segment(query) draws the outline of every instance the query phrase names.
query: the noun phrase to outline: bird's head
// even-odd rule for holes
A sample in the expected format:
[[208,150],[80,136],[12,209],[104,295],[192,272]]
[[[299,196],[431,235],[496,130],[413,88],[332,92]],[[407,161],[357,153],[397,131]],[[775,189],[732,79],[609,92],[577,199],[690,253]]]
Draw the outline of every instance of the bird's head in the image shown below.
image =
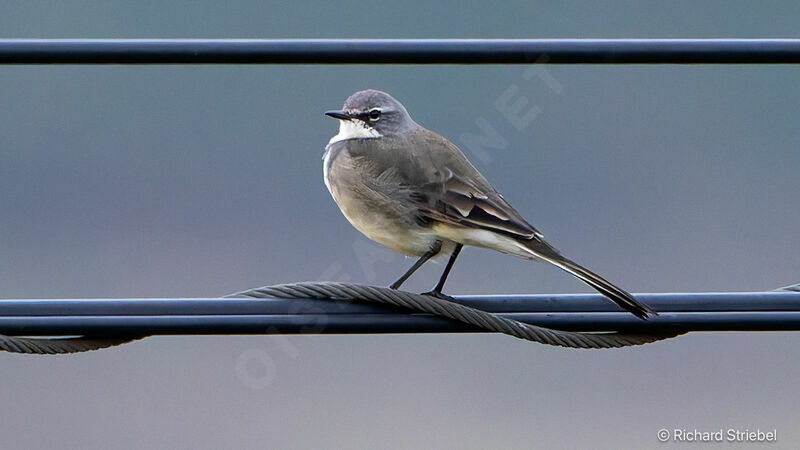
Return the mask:
[[357,92],[348,97],[341,110],[328,111],[324,114],[341,121],[339,135],[337,140],[360,138],[374,138],[393,135],[411,130],[418,126],[411,118],[404,106],[390,95],[381,91],[369,89]]

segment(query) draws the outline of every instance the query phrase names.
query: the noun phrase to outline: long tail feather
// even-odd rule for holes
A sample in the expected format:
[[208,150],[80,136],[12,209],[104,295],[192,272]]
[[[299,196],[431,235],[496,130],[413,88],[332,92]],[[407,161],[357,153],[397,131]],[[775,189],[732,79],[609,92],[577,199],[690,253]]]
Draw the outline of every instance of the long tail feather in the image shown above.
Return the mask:
[[645,319],[659,315],[648,306],[636,300],[627,292],[611,283],[595,273],[576,263],[562,256],[558,251],[542,240],[523,241],[526,249],[530,250],[537,257],[550,263],[575,276],[604,295],[619,306],[640,318]]

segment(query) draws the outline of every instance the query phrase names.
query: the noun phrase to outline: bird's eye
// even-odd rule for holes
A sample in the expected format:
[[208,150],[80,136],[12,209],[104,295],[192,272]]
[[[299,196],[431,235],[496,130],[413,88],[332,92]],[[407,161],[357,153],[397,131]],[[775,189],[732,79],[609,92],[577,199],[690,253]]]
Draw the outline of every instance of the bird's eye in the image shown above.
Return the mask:
[[381,115],[381,111],[377,109],[374,109],[369,112],[368,116],[370,121],[374,122],[379,120]]

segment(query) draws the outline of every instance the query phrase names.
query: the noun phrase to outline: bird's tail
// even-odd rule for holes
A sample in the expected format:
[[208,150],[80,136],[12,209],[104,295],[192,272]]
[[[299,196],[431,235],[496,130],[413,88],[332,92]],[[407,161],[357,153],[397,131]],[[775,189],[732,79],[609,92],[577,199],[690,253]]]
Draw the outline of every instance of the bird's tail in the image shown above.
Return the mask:
[[533,253],[538,258],[546,261],[575,276],[601,293],[622,308],[642,319],[658,316],[658,314],[648,306],[634,299],[629,293],[582,266],[564,257],[554,248],[542,240],[520,241],[525,248]]

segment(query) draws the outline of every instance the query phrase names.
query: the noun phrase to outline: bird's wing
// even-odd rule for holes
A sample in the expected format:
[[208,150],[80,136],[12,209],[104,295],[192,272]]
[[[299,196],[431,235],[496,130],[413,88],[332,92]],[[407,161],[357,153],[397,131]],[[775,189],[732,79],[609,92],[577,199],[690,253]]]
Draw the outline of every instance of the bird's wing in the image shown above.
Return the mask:
[[440,195],[434,197],[420,206],[421,213],[433,220],[475,228],[480,228],[503,233],[525,239],[531,239],[542,235],[518,214],[503,198],[500,194],[478,188],[465,179],[457,176],[453,175],[438,186],[431,186],[432,190],[438,190]]
[[431,220],[475,228],[485,229],[524,239],[541,238],[541,233],[525,220],[479,172],[467,159],[458,147],[435,133],[425,130],[417,135],[415,142],[411,142],[419,178],[413,185],[417,193],[412,198],[416,199],[421,214]]

